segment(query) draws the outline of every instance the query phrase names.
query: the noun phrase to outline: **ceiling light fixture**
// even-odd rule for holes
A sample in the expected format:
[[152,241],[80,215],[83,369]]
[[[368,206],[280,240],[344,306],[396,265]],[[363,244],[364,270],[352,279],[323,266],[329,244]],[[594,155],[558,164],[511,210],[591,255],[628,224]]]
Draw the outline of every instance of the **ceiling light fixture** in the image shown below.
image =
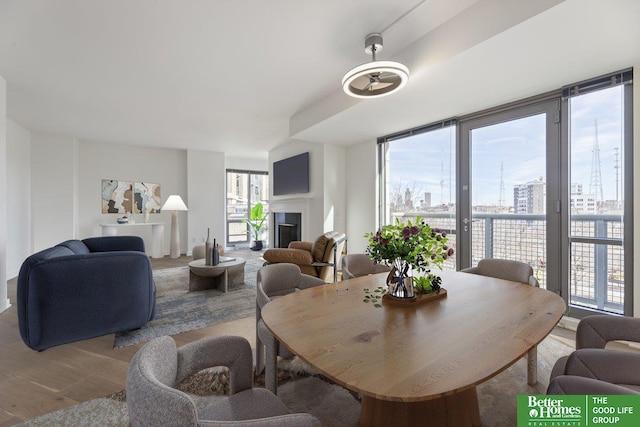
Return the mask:
[[352,69],[346,73],[342,80],[342,85],[345,92],[352,97],[361,98],[373,98],[385,96],[398,91],[406,85],[409,79],[409,71],[407,67],[400,63],[392,61],[376,61],[376,54],[382,50],[383,46],[383,41],[380,33],[372,33],[367,36],[365,42],[365,52],[372,55],[372,61],[358,66]]

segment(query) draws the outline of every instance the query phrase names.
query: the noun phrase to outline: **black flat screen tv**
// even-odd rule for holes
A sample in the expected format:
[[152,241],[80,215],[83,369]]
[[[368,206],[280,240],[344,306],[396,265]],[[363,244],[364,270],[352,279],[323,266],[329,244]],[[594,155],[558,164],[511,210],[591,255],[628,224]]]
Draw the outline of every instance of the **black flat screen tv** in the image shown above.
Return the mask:
[[277,161],[273,163],[273,192],[274,196],[292,194],[305,193],[309,193],[309,151],[292,157]]

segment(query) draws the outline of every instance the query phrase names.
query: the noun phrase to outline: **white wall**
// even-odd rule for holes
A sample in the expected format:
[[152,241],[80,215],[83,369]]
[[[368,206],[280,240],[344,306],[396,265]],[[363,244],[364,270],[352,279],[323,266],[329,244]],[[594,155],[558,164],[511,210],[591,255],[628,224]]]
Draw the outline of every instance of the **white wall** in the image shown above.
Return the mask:
[[8,160],[6,169],[7,177],[7,222],[8,226],[6,231],[7,241],[7,278],[17,277],[22,261],[32,253],[31,212],[31,132],[9,118],[7,124],[7,156]]
[[324,147],[323,198],[323,227],[324,231],[331,231],[346,232],[346,190],[350,184],[345,179],[346,175],[345,171],[346,155],[346,147],[326,144]]
[[225,157],[223,153],[215,152],[188,150],[187,155],[187,161],[188,209],[188,226],[187,243],[188,253],[190,253],[194,245],[205,241],[208,227],[211,233],[211,238],[224,245],[226,241],[225,213],[226,193],[226,180]]
[[6,113],[6,80],[0,76],[0,200],[4,201],[0,205],[0,313],[8,308],[10,303],[7,297],[7,266],[6,262],[7,244],[7,216],[6,201],[8,200],[6,182],[6,167],[8,163],[7,152],[7,133],[6,124],[7,120]]
[[[102,214],[101,185],[102,179],[115,179],[136,182],[160,183],[161,205],[165,202],[169,195],[176,194],[181,196],[190,209],[186,178],[187,160],[186,150],[141,147],[137,146],[105,143],[81,140],[78,145],[77,183],[78,187],[77,207],[78,211],[78,224],[77,239],[101,235],[100,223],[113,223],[123,214]],[[171,219],[171,211],[150,215],[149,222],[165,222],[164,253],[169,254]],[[187,233],[188,225],[186,212],[178,212],[181,253],[187,253]],[[151,227],[139,226],[133,231],[144,239],[146,248],[151,247]],[[138,214],[134,216],[136,223],[144,223],[143,214]]]
[[75,219],[76,186],[74,182],[76,165],[77,140],[73,137],[56,135],[36,132],[32,132],[31,151],[31,169],[32,191],[31,195],[32,219],[33,252],[39,251],[66,240],[75,238],[77,234]]
[[346,151],[346,176],[345,180],[347,184],[346,191],[346,227],[348,239],[348,253],[364,253],[367,243],[363,234],[377,230],[377,211],[378,207],[377,194],[377,150],[375,141],[368,141],[348,147]]

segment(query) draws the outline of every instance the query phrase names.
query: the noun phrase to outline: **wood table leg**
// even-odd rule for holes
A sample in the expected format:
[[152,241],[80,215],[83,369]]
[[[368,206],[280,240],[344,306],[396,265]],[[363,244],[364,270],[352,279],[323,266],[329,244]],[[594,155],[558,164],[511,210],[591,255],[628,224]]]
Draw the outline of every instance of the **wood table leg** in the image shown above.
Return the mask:
[[476,388],[473,388],[437,399],[417,402],[404,402],[380,400],[363,395],[360,419],[360,426],[379,426],[392,427],[424,425],[435,426],[481,426],[479,409]]
[[537,382],[537,345],[527,352],[527,377],[529,385],[534,386]]

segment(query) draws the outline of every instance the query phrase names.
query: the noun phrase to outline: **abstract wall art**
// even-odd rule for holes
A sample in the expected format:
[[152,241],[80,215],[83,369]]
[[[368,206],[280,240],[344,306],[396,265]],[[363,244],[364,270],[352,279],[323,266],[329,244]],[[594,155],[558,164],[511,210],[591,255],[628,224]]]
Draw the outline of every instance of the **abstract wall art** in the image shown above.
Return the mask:
[[141,182],[135,182],[110,179],[102,179],[101,191],[102,213],[113,213],[118,214],[135,213],[144,213],[147,208],[149,213],[159,213],[161,206],[160,184]]
[[159,213],[161,208],[160,184],[141,182],[136,182],[134,188],[135,192],[134,197],[134,213],[144,213],[147,208],[149,213]]

